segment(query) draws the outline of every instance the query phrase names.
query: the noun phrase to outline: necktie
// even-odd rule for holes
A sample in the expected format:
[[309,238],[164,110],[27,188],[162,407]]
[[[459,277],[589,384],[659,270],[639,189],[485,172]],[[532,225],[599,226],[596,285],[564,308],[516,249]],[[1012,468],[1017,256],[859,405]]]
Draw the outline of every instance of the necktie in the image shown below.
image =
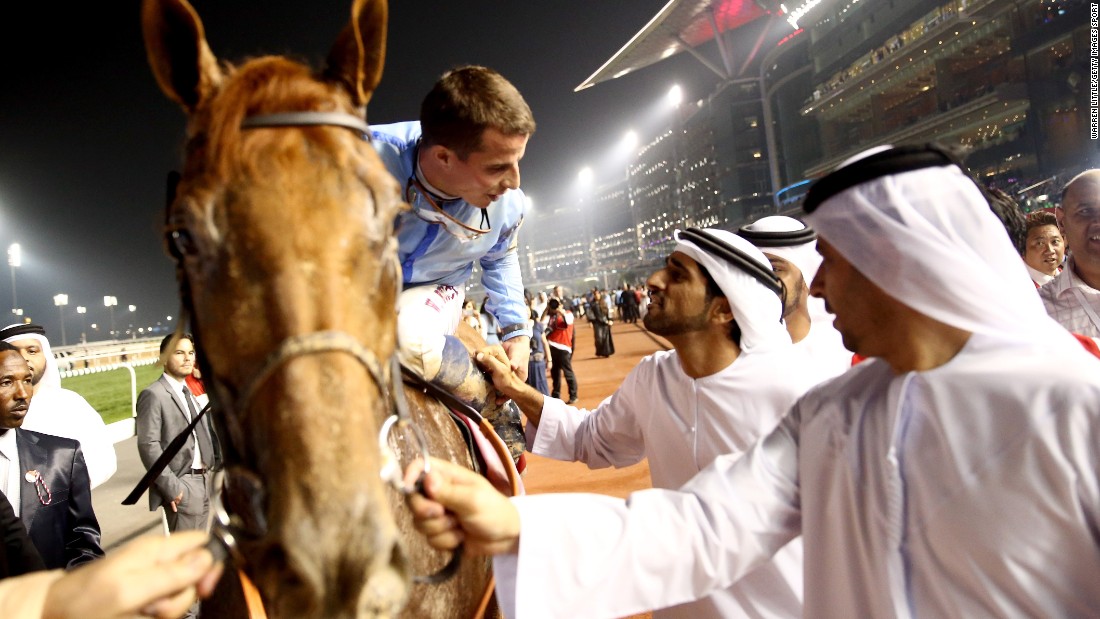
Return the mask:
[[[204,464],[208,463],[214,463],[215,455],[211,438],[204,419],[199,421],[195,429],[195,434]],[[194,420],[198,415],[189,389],[185,385],[182,390],[188,408],[189,416],[189,420]]]

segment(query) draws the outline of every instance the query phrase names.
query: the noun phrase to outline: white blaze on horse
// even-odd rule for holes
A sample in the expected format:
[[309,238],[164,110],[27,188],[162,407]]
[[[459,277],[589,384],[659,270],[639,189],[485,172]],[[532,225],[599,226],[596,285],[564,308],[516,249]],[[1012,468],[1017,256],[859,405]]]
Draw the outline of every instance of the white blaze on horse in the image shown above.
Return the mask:
[[[401,463],[426,453],[473,467],[464,437],[439,403],[416,390],[407,391],[408,409],[401,408],[401,377],[395,362],[395,302],[402,282],[392,230],[395,214],[403,207],[398,186],[370,147],[365,119],[367,103],[381,76],[385,49],[387,7],[384,1],[358,0],[320,73],[279,55],[255,58],[236,66],[218,61],[208,46],[198,14],[185,0],[144,0],[142,21],[149,60],[161,89],[187,113],[188,125],[184,165],[166,218],[169,250],[177,261],[183,301],[197,339],[205,378],[217,403],[216,422],[226,454],[225,491],[214,502],[220,536],[235,539],[235,560],[258,588],[269,616],[326,619],[397,616],[472,617],[485,605],[492,584],[488,560],[462,560],[455,577],[441,584],[415,584],[411,576],[438,572],[450,558],[429,548],[413,529],[402,496],[380,478],[390,449]],[[386,420],[401,413],[400,431],[383,431]],[[210,610],[212,616],[230,616],[225,608]]]

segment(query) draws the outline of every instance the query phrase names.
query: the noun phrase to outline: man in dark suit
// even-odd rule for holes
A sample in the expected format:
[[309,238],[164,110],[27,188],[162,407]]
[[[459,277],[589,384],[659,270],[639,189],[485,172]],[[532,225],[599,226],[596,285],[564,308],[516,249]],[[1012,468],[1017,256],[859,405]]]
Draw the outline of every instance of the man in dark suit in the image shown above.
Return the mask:
[[0,580],[9,577],[44,570],[45,566],[41,557],[29,536],[23,523],[15,513],[5,495],[0,491],[0,542],[2,546],[0,553]]
[[100,528],[92,506],[90,480],[78,441],[20,429],[32,397],[32,370],[16,348],[0,341],[0,489],[25,526],[28,534],[48,568],[71,568],[103,556]]
[[[162,340],[160,350],[165,370],[160,378],[142,391],[138,398],[136,427],[139,455],[145,467],[150,468],[176,436],[183,432],[200,409],[184,380],[192,373],[195,362],[194,340],[190,334],[170,334]],[[195,428],[184,445],[155,480],[150,492],[150,511],[163,505],[170,530],[206,529],[209,511],[207,473],[218,464],[208,417],[204,417]]]

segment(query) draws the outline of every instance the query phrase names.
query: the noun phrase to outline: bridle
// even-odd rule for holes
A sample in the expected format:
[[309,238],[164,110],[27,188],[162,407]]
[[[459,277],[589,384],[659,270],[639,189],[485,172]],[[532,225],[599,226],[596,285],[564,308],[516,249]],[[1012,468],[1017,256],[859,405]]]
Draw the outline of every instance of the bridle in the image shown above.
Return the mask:
[[[246,387],[234,401],[234,406],[218,419],[229,433],[227,448],[242,444],[243,432],[233,412],[247,410],[259,390],[278,369],[293,359],[313,354],[338,353],[349,355],[365,368],[382,397],[389,414],[381,426],[378,441],[382,462],[379,473],[382,480],[403,496],[422,491],[422,480],[430,469],[428,444],[422,429],[411,417],[402,387],[400,364],[395,352],[384,361],[352,335],[341,331],[319,331],[286,338],[246,383]],[[242,565],[245,560],[239,548],[240,540],[261,538],[266,532],[266,520],[263,515],[263,485],[258,474],[237,462],[233,476],[219,470],[210,501],[213,518],[210,549],[219,555],[231,554]],[[360,117],[340,112],[290,112],[246,117],[241,123],[241,130],[303,126],[329,126],[357,131],[362,139],[370,141],[370,126]],[[186,229],[169,228],[167,235],[169,253],[175,261],[181,301],[181,317],[177,324],[186,325],[194,315],[190,283],[183,261],[191,248]],[[396,429],[401,434],[412,434],[423,462],[423,469],[419,479],[413,484],[405,484],[401,461],[389,443],[389,437]],[[413,576],[413,582],[421,584],[436,584],[444,582],[456,574],[463,550],[460,546],[455,549],[449,562],[437,572],[426,576]],[[232,512],[223,500],[223,492],[227,484],[244,485],[234,496],[247,504],[248,513]],[[198,348],[198,360],[205,376],[209,376],[217,388],[211,391],[212,399],[219,393],[229,394],[233,391],[210,371],[202,347]],[[169,176],[168,208],[170,213],[179,180],[177,172]],[[191,325],[200,343],[199,324]],[[400,286],[400,277],[395,277],[395,285]]]

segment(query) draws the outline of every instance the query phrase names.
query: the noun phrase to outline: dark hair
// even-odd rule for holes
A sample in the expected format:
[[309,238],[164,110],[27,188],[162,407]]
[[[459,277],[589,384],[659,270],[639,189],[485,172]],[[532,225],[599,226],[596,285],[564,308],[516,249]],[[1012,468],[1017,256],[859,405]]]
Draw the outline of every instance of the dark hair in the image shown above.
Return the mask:
[[0,352],[9,351],[20,352],[19,349],[10,343],[2,340],[0,340]]
[[[706,283],[705,301],[708,305],[714,298],[726,296],[717,283],[702,264],[697,265],[704,278]],[[730,322],[729,338],[740,347],[741,341],[741,330],[735,319]]]
[[465,66],[445,73],[422,102],[420,116],[423,145],[428,146],[438,144],[453,150],[463,160],[480,148],[483,131],[491,127],[506,135],[532,135],[536,126],[530,108],[516,88],[497,72],[482,66]]
[[1036,211],[1028,214],[1026,220],[1026,232],[1029,233],[1032,229],[1049,225],[1056,226],[1061,232],[1061,227],[1056,216],[1052,213],[1048,211]]
[[[163,357],[172,341],[176,338],[176,334],[173,332],[164,337],[160,345],[160,355]],[[188,339],[194,347],[194,341],[193,336],[189,333],[184,333],[179,336],[179,339]]]
[[1025,246],[1028,227],[1023,213],[1016,202],[1005,192],[996,188],[986,188],[979,184],[979,188],[982,189],[992,211],[1001,222],[1014,246],[1020,255],[1025,254]]

